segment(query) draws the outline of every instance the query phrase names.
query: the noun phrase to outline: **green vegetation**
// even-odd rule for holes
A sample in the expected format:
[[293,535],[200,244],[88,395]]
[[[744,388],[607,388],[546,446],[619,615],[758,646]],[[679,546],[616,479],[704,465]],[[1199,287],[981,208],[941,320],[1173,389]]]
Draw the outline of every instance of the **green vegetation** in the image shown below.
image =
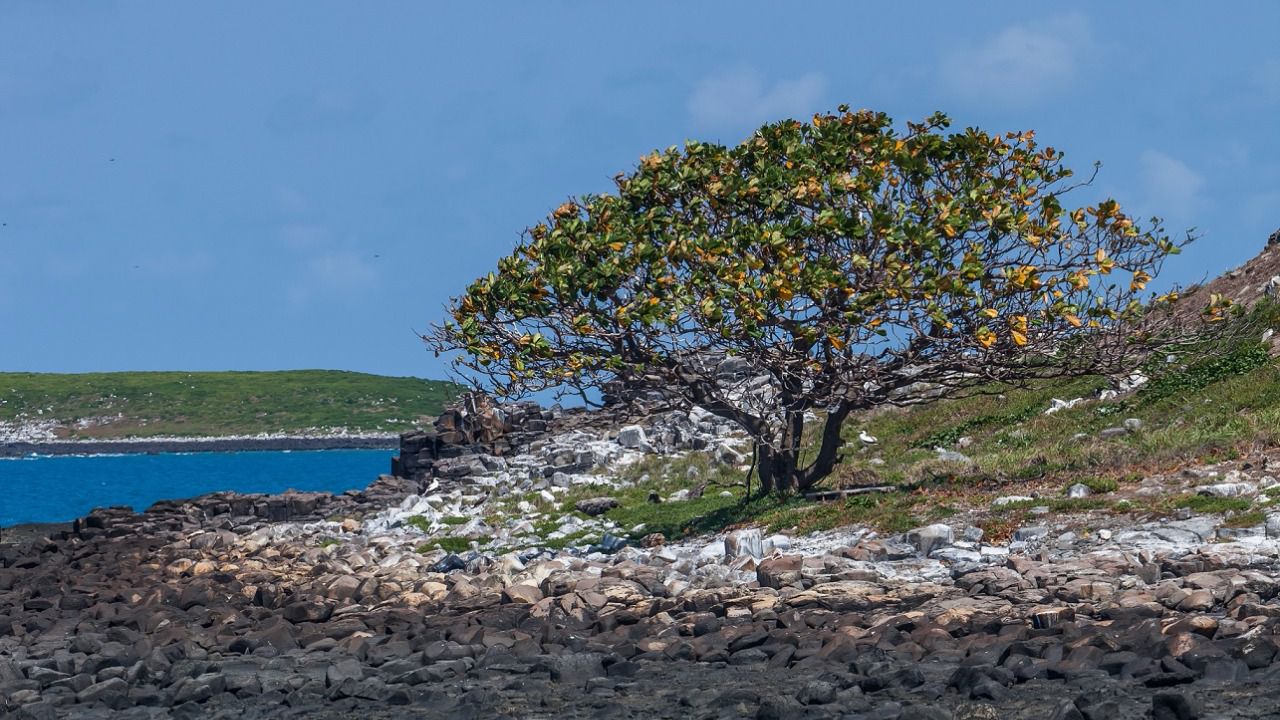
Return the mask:
[[1114,492],[1119,488],[1119,483],[1116,479],[1108,477],[1084,477],[1076,480],[1072,485],[1077,483],[1082,484],[1089,488],[1092,493],[1103,494]]
[[1239,513],[1251,510],[1253,503],[1251,499],[1238,497],[1224,497],[1197,495],[1185,495],[1175,499],[1172,503],[1173,507],[1189,509],[1195,512],[1217,514],[1230,512]]
[[1236,514],[1226,519],[1223,523],[1223,527],[1236,528],[1245,528],[1254,527],[1264,524],[1266,520],[1265,514],[1259,510],[1253,510]]
[[430,524],[428,520],[423,515],[414,515],[405,519],[405,524],[418,530],[421,532],[425,533],[429,532]]
[[423,554],[430,553],[438,547],[446,552],[458,554],[469,550],[473,541],[480,545],[484,545],[493,539],[489,537],[467,538],[446,536],[433,538],[417,547],[416,551]]
[[318,542],[318,546],[322,548],[326,548],[331,546],[343,544],[341,540],[334,538],[323,538]]
[[423,417],[438,414],[445,404],[459,394],[460,387],[447,382],[381,376],[341,371],[308,370],[269,372],[139,372],[72,374],[0,373],[0,421],[31,420],[58,420],[66,437],[89,439],[159,436],[239,435],[266,432],[298,432],[319,428],[344,428],[354,432],[394,432],[411,428]]
[[[1162,362],[1151,366],[1149,388],[1115,401],[1092,400],[1046,416],[1053,399],[1093,398],[1107,381],[1095,376],[1034,382],[1020,387],[990,387],[970,397],[937,401],[911,409],[856,416],[843,428],[846,459],[821,486],[832,489],[860,485],[891,486],[893,491],[862,494],[827,502],[811,502],[797,496],[742,499],[744,469],[714,464],[696,453],[682,458],[651,458],[623,471],[633,486],[610,492],[621,504],[606,515],[626,528],[643,523],[642,533],[662,532],[669,540],[751,523],[773,531],[809,532],[857,523],[884,532],[898,532],[964,512],[976,513],[970,520],[985,531],[987,540],[1006,540],[1018,527],[1035,521],[1031,508],[1044,507],[1051,514],[1128,514],[1140,518],[1161,517],[1184,508],[1196,513],[1228,515],[1228,525],[1252,526],[1261,521],[1251,499],[1198,496],[1171,487],[1165,495],[1129,497],[1125,490],[1149,476],[1172,471],[1187,463],[1224,461],[1280,443],[1280,363],[1261,357],[1256,339],[1266,328],[1280,326],[1274,306],[1258,307],[1248,319],[1248,338],[1224,345],[1222,358],[1244,358],[1248,361],[1208,362],[1184,366]],[[684,502],[648,503],[650,492],[664,498],[681,489],[695,488],[708,481],[703,496]],[[1104,440],[1099,431],[1120,426],[1128,417],[1141,420],[1141,429]],[[992,500],[1003,495],[1036,495],[1036,499],[992,507]],[[970,461],[940,460],[934,446],[961,451]],[[597,488],[574,488],[564,506],[602,492]],[[1094,492],[1086,498],[1064,498],[1066,489],[1079,482]],[[856,437],[861,429],[879,438],[874,447],[863,447]],[[548,511],[536,495],[522,498]],[[1268,498],[1280,498],[1279,487],[1265,491]],[[732,488],[733,497],[720,497],[724,488]],[[552,522],[538,532],[555,530]]]

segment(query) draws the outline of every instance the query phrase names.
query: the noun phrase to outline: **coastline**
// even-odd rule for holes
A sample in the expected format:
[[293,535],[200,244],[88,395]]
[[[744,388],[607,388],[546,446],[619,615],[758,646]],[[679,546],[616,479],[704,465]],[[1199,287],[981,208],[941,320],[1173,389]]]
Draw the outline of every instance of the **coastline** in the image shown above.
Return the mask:
[[15,458],[33,455],[47,456],[205,452],[362,449],[397,449],[400,434],[361,434],[355,435],[312,436],[252,436],[167,438],[136,438],[105,440],[32,440],[0,442],[0,458]]

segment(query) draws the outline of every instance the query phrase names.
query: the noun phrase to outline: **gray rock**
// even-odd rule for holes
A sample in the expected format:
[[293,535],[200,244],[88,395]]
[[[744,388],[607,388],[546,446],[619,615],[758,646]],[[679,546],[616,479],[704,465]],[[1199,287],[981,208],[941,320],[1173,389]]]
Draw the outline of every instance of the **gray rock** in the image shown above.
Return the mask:
[[938,523],[910,530],[905,536],[906,542],[916,547],[920,554],[927,557],[934,549],[952,544],[954,540],[954,533],[949,525]]
[[1048,532],[1047,528],[1043,526],[1026,526],[1015,531],[1013,538],[1016,541],[1025,542],[1029,540],[1046,536]]
[[1128,418],[1123,421],[1124,429],[1132,433],[1136,433],[1144,428],[1144,422],[1139,418]]
[[631,449],[639,449],[647,443],[644,429],[638,425],[629,425],[620,429],[618,434],[617,441],[621,446]]
[[763,539],[760,529],[752,528],[727,533],[725,540],[725,556],[731,559],[745,556],[760,559],[763,555]]
[[1280,513],[1270,513],[1266,515],[1265,528],[1265,533],[1268,538],[1273,538],[1280,537]]
[[1111,439],[1124,436],[1129,434],[1129,430],[1124,427],[1114,427],[1110,428],[1107,428],[1099,432],[1099,438],[1104,439]]
[[616,498],[605,496],[579,500],[574,506],[577,510],[591,516],[598,516],[618,506],[618,502]]
[[1008,496],[1001,496],[992,501],[992,507],[999,507],[1010,504],[1032,501],[1034,498],[1029,496],[1013,495]]
[[129,704],[128,700],[129,684],[121,678],[113,678],[105,681],[93,684],[76,694],[76,701],[83,704],[100,702],[113,709],[121,709]]
[[333,687],[341,685],[344,681],[351,680],[358,681],[364,678],[363,669],[358,660],[351,658],[346,658],[330,665],[325,671],[325,681],[326,687]]
[[1220,497],[1239,497],[1256,495],[1258,491],[1257,486],[1251,483],[1241,482],[1228,482],[1201,486],[1195,489],[1198,495]]
[[1070,486],[1067,493],[1069,498],[1083,498],[1091,495],[1091,491],[1089,487],[1081,483],[1077,483]]

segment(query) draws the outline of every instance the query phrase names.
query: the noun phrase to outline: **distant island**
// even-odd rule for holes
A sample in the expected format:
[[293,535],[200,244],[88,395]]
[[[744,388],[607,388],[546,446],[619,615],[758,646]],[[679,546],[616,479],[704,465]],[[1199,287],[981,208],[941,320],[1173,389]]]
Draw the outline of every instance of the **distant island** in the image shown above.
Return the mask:
[[451,382],[328,370],[298,370],[294,371],[166,372],[126,372],[71,374],[35,373],[0,373],[0,448],[13,452],[38,451],[68,445],[95,452],[151,451],[192,446],[214,449],[285,449],[293,447],[365,447],[383,442],[435,415],[463,390]]

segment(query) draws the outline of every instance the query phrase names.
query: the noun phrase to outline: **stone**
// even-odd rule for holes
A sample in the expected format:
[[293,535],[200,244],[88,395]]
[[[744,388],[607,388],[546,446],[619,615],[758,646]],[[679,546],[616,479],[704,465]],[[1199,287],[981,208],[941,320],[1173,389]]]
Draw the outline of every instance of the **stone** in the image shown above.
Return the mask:
[[285,619],[295,624],[304,622],[317,623],[323,622],[329,619],[333,612],[333,606],[327,603],[316,600],[308,600],[293,603],[285,607],[282,614]]
[[834,684],[823,681],[811,681],[802,686],[797,695],[797,700],[804,705],[821,705],[833,703],[837,698],[837,691]]
[[330,688],[342,685],[345,682],[357,682],[363,679],[364,671],[359,661],[353,658],[346,658],[329,665],[325,672],[325,686]]
[[724,543],[725,547],[725,557],[732,559],[745,556],[758,559],[763,556],[763,540],[761,531],[755,528],[732,531],[726,535]]
[[1132,433],[1136,433],[1143,429],[1145,423],[1139,418],[1128,418],[1123,421],[1124,429]]
[[1257,495],[1257,486],[1251,483],[1241,482],[1234,483],[1221,483],[1201,486],[1196,488],[1196,493],[1203,496],[1224,497],[1240,497]]
[[647,442],[645,431],[641,426],[635,425],[629,425],[620,429],[618,433],[617,440],[618,444],[625,448],[634,449],[639,449],[644,446]]
[[778,589],[799,583],[802,577],[803,555],[786,555],[763,559],[756,568],[757,579],[761,586]]
[[1069,498],[1085,498],[1092,494],[1089,487],[1081,483],[1077,483],[1070,486],[1067,493]]
[[953,529],[948,525],[939,523],[917,528],[907,532],[905,538],[907,543],[915,546],[919,553],[926,557],[935,549],[951,545],[954,541]]
[[1001,507],[1008,504],[1017,503],[1030,502],[1035,499],[1029,496],[1011,495],[998,497],[992,501],[992,507]]
[[77,702],[84,704],[100,702],[110,708],[118,710],[124,708],[129,704],[128,700],[129,684],[122,678],[112,678],[89,686],[75,694]]
[[1041,538],[1047,535],[1048,529],[1043,526],[1027,526],[1017,529],[1013,536],[1013,540],[1019,542],[1024,542],[1034,539]]
[[1199,708],[1181,692],[1159,692],[1152,697],[1152,707],[1151,716],[1152,720],[1197,720],[1200,716]]
[[601,515],[618,506],[618,502],[616,498],[605,496],[600,497],[590,498],[578,501],[574,506],[578,511],[590,516],[596,516]]
[[509,586],[503,590],[503,601],[508,603],[527,604],[533,604],[543,599],[543,594],[540,588],[536,586],[527,584],[518,584]]
[[1113,427],[1111,428],[1106,428],[1099,432],[1099,438],[1106,440],[1124,436],[1129,434],[1129,430],[1124,427]]

